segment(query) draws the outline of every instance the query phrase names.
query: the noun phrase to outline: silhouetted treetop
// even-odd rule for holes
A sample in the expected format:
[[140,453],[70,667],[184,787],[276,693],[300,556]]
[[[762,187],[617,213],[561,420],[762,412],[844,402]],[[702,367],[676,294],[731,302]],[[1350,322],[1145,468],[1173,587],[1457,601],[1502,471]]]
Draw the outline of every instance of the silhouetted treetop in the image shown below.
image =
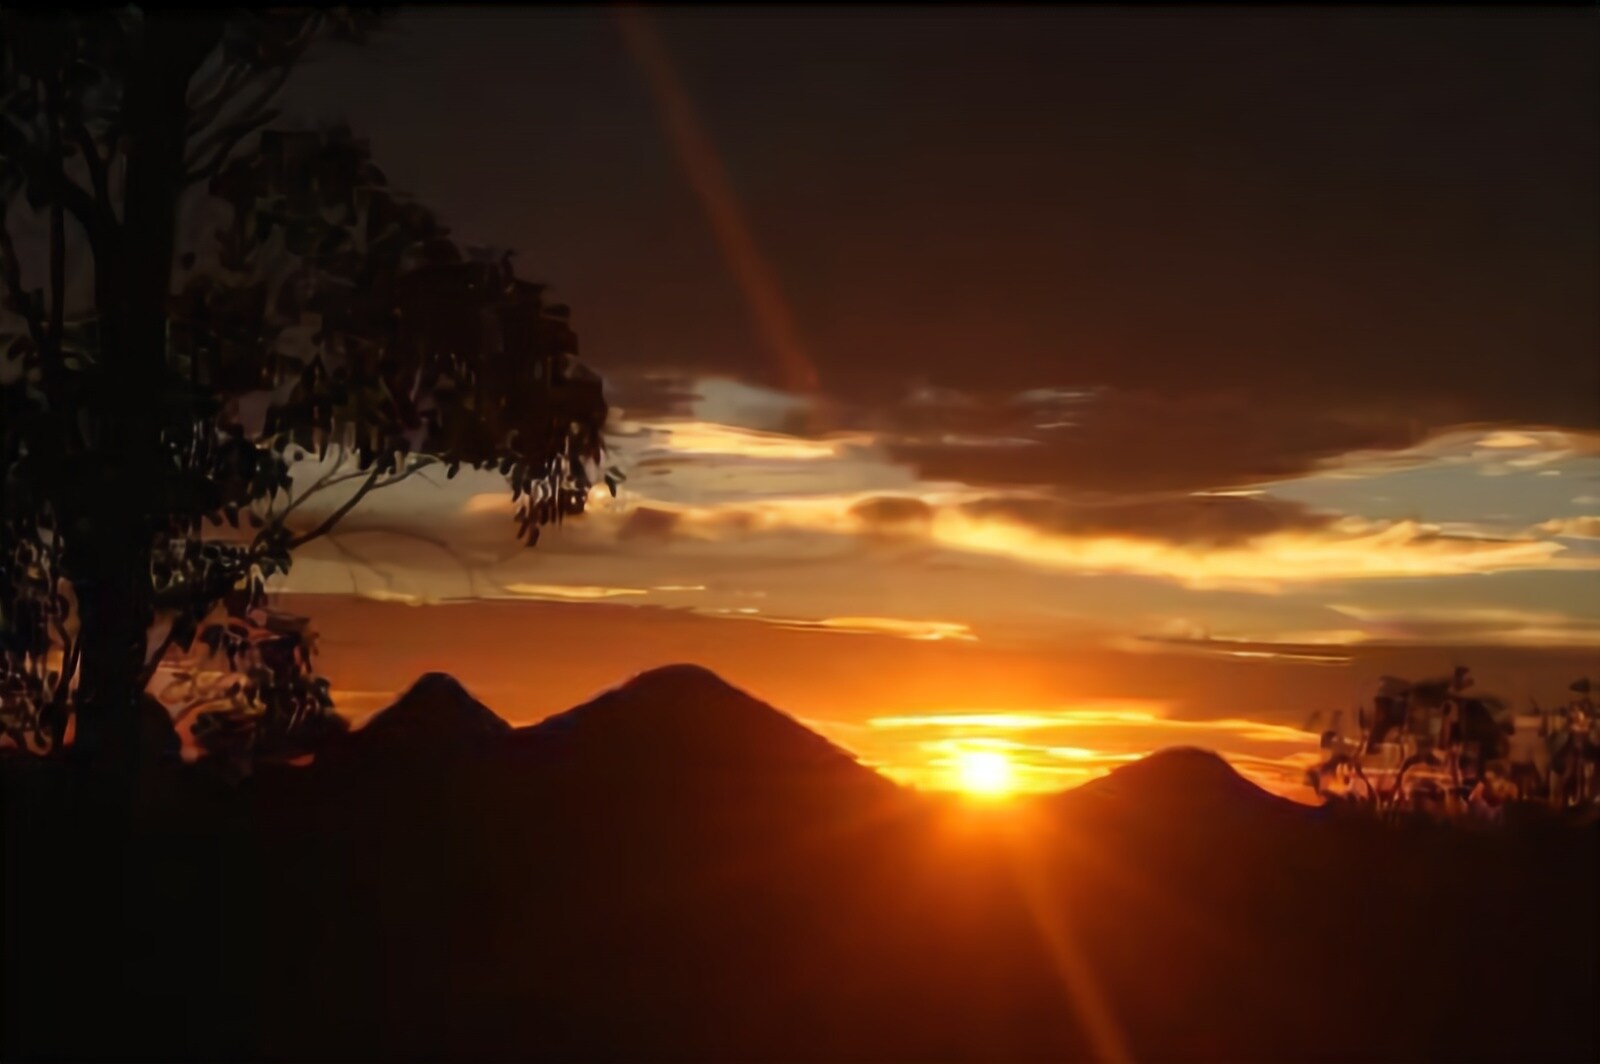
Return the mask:
[[347,129],[279,130],[272,99],[318,39],[362,40],[378,21],[365,11],[173,12],[126,9],[65,14],[9,13],[0,24],[0,254],[4,493],[0,540],[0,734],[33,749],[62,749],[72,719],[82,747],[132,751],[137,700],[171,647],[208,659],[182,668],[164,690],[181,694],[181,711],[220,714],[197,735],[230,736],[229,750],[259,754],[328,718],[328,684],[312,675],[309,628],[267,606],[265,581],[289,571],[296,550],[331,533],[368,495],[434,469],[451,477],[463,466],[502,473],[514,499],[519,536],[533,544],[542,526],[583,511],[601,458],[606,407],[599,379],[579,363],[568,311],[514,272],[510,258],[462,247],[432,212],[391,188],[364,143]]

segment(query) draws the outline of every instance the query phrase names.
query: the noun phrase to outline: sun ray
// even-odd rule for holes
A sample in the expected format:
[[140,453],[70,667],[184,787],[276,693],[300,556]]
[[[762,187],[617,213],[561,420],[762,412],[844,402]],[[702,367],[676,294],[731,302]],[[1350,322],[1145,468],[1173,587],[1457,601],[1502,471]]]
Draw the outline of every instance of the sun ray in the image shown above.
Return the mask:
[[1082,1024],[1093,1058],[1103,1064],[1131,1064],[1133,1058],[1127,1039],[1095,972],[1082,947],[1061,902],[1047,866],[1040,840],[1015,825],[1006,835],[1012,872],[1027,911],[1042,939],[1068,1002]]
[[816,390],[818,374],[802,343],[792,313],[774,273],[759,248],[713,143],[705,132],[660,37],[643,11],[630,5],[615,9],[614,16],[629,52],[645,76],[665,132],[688,181],[701,204],[729,270],[741,290],[764,341],[776,359],[784,388],[805,395]]

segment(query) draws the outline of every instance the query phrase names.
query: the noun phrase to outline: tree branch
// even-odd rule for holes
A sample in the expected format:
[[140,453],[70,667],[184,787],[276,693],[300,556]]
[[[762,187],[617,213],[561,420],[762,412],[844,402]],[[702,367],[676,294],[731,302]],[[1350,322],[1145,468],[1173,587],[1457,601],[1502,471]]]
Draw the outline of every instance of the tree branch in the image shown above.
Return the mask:
[[[323,474],[312,486],[299,496],[291,500],[282,512],[273,517],[269,512],[269,524],[258,533],[252,542],[252,550],[258,548],[273,528],[281,528],[285,520],[294,510],[313,496],[329,488],[371,475],[365,471],[359,470],[336,475],[344,460],[342,444],[341,453],[327,473]],[[440,460],[427,456],[421,456],[414,459],[415,464],[402,473],[394,476],[374,486],[371,490],[381,489],[415,474],[420,475],[423,470],[438,464]]]
[[115,134],[113,129],[113,148],[103,158],[92,135],[85,124],[80,121],[73,124],[72,133],[73,139],[83,156],[90,178],[92,190],[98,212],[106,223],[114,220],[110,195],[108,171],[110,155],[114,152]]
[[[263,69],[247,61],[229,64],[214,77],[221,81],[216,90],[189,108],[192,116],[186,129],[190,136],[199,134],[226,111],[230,102],[235,99],[248,80],[268,70],[281,73],[286,77],[286,72],[294,67],[320,31],[325,17],[321,11],[312,10],[303,14],[299,29],[272,65]],[[259,106],[265,100],[258,100],[254,106]]]
[[[276,117],[276,112],[266,110],[267,106],[287,82],[292,70],[289,64],[272,71],[272,78],[265,82],[254,98],[244,104],[237,119],[198,138],[185,162],[186,182],[192,182],[218,169],[240,140]],[[203,162],[212,150],[216,149],[207,162]]]
[[197,149],[195,157],[186,161],[185,186],[214,177],[240,142],[245,138],[277,117],[278,112],[274,110],[265,110],[218,130],[209,139],[217,141],[217,146],[209,161],[202,165],[198,165],[198,159],[208,148],[203,145]]
[[58,621],[55,625],[58,638],[62,641],[63,653],[62,669],[52,696],[52,705],[64,705],[70,686],[72,677],[76,672],[81,650],[79,641],[67,635],[64,627]]
[[289,546],[292,551],[328,533],[364,498],[376,487],[380,477],[380,470],[374,469],[368,476],[366,481],[339,507],[310,532],[291,539]]
[[[46,364],[50,371],[59,371],[64,356],[62,338],[65,320],[66,250],[63,200],[56,195],[51,202],[49,244],[50,315],[49,323],[50,357]],[[55,76],[46,79],[46,112],[49,129],[51,176],[52,184],[58,189],[64,189],[68,180],[65,173],[62,134],[63,121],[60,111],[59,88]]]
[[76,672],[81,655],[81,640],[74,637],[66,637],[64,647],[63,664],[55,696],[57,701],[63,701],[69,687],[71,679]]
[[191,107],[192,116],[188,125],[189,135],[199,134],[225,109],[227,101],[233,97],[250,73],[250,66],[244,62],[229,65],[221,75],[221,85],[206,100]]
[[[392,576],[382,571],[375,563],[359,554],[344,544],[340,535],[334,534],[327,537],[327,543],[348,559],[376,573],[388,584],[392,586],[393,582]],[[351,580],[351,593],[359,595],[360,591],[359,584],[355,577],[355,572],[353,569],[348,572]]]
[[36,346],[43,350],[46,341],[44,323],[41,311],[23,285],[20,262],[9,227],[7,205],[0,201],[0,279],[5,285],[7,294],[5,302],[8,308],[22,317]]
[[314,529],[291,540],[289,546],[292,551],[327,534],[371,492],[392,486],[436,463],[437,459],[423,458],[407,470],[380,480],[380,471],[375,468],[357,491]]
[[209,703],[226,701],[225,697],[209,693],[192,699],[175,711],[169,710],[174,726],[179,725],[196,710]]
[[[341,537],[353,535],[385,535],[406,539],[412,539],[434,547],[448,555],[467,573],[470,591],[477,593],[479,572],[486,566],[473,563],[446,540],[409,529],[390,527],[366,527],[335,534],[328,536],[328,542],[346,556],[376,573],[392,586],[393,582],[392,576],[384,572],[378,564],[366,558],[339,542]],[[507,560],[513,553],[496,558],[490,565]]]
[[258,546],[271,528],[281,527],[285,518],[295,509],[319,491],[337,484],[366,475],[360,471],[334,477],[345,459],[345,450],[342,444],[332,466],[305,492],[297,498],[291,498],[283,511],[274,518],[270,505],[266,517],[269,525],[255,536],[253,546]]
[[58,203],[80,223],[95,244],[103,234],[96,214],[94,197],[80,185],[66,177],[61,167],[62,153],[51,90],[46,99],[48,128],[43,138],[47,144],[41,145],[34,129],[27,128],[12,115],[4,115],[5,131],[0,140],[0,150],[23,174],[48,175],[51,203]]
[[62,173],[56,180],[52,204],[65,209],[83,229],[89,241],[90,249],[98,261],[105,253],[109,230],[98,210],[96,201],[92,195],[80,185]]

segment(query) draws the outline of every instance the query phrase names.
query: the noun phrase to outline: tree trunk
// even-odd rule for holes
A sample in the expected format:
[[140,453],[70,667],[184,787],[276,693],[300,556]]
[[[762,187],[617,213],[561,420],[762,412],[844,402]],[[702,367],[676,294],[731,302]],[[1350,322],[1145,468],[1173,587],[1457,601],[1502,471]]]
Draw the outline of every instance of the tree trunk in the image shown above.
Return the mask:
[[220,38],[221,18],[201,12],[146,12],[142,54],[128,77],[123,112],[127,165],[120,238],[108,241],[96,262],[96,309],[101,328],[102,381],[91,404],[92,448],[98,459],[96,502],[73,531],[75,586],[79,596],[83,651],[76,743],[84,757],[130,787],[136,782],[140,685],[147,633],[152,621],[150,567],[153,539],[163,529],[168,470],[163,469],[162,437],[170,400],[166,330],[178,212],[184,188],[188,83]]
[[221,18],[210,13],[148,11],[144,14],[140,53],[126,79],[122,116],[127,164],[120,225],[96,244],[95,293],[100,339],[96,379],[84,407],[91,503],[68,520],[68,564],[78,601],[81,655],[72,758],[78,768],[62,903],[70,914],[70,995],[76,1019],[62,1034],[72,1055],[112,1058],[151,1023],[183,1022],[177,1017],[155,1017],[150,950],[160,946],[138,936],[142,861],[138,827],[141,786],[141,687],[152,608],[151,562],[154,540],[166,528],[171,477],[163,451],[163,432],[172,419],[166,331],[178,211],[184,189],[188,82],[220,38]]

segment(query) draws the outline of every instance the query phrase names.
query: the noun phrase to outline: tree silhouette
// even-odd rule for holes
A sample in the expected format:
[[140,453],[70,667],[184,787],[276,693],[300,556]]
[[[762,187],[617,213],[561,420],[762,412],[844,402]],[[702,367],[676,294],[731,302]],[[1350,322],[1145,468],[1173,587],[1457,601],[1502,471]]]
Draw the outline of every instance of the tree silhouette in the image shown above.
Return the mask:
[[[202,694],[195,734],[236,752],[290,747],[329,721],[328,684],[313,673],[306,625],[267,608],[266,581],[289,570],[296,550],[328,534],[366,497],[430,470],[497,469],[508,481],[522,538],[585,507],[607,412],[598,378],[580,366],[566,308],[546,302],[541,287],[517,278],[509,261],[459,247],[432,212],[396,193],[349,130],[274,130],[273,98],[316,39],[362,40],[377,18],[357,11],[175,12],[125,9],[58,15],[8,13],[0,25],[0,283],[7,320],[0,370],[5,480],[0,525],[0,734],[35,752],[74,749],[92,763],[133,772],[142,694],[170,648],[201,649],[227,662],[228,685]],[[19,236],[27,222],[45,232],[34,255]]]

